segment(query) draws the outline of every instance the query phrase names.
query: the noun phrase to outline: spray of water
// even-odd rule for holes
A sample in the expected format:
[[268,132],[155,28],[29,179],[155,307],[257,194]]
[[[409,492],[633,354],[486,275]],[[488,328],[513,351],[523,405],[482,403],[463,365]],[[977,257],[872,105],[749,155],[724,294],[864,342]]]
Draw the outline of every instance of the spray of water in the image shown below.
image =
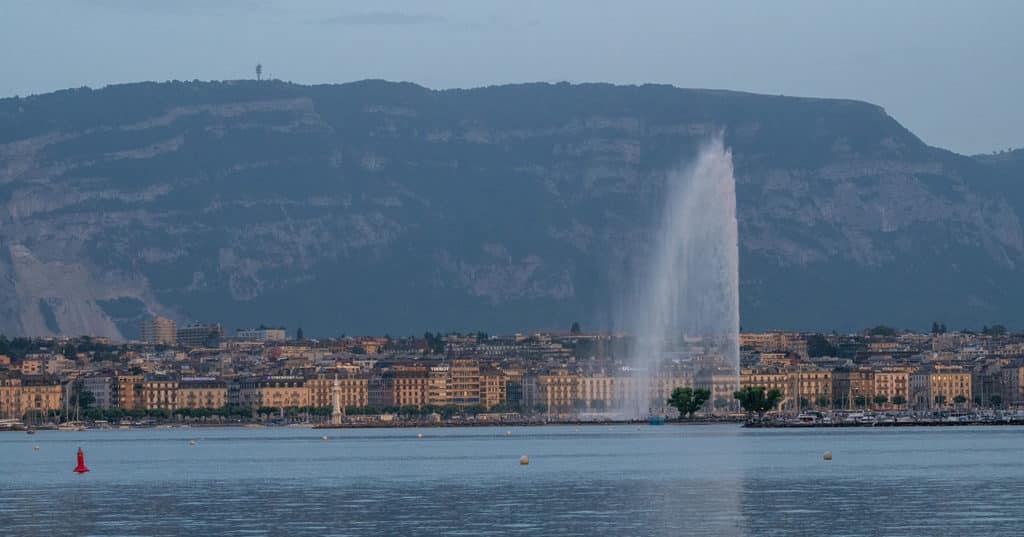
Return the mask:
[[626,415],[642,418],[664,406],[664,393],[654,388],[665,364],[674,359],[697,378],[735,379],[738,386],[739,361],[738,350],[739,311],[738,292],[738,254],[735,185],[731,153],[718,135],[703,147],[690,166],[667,174],[665,203],[659,224],[652,236],[651,257],[639,272],[642,278],[628,304],[624,326],[635,338],[631,353],[637,390],[624,403]]

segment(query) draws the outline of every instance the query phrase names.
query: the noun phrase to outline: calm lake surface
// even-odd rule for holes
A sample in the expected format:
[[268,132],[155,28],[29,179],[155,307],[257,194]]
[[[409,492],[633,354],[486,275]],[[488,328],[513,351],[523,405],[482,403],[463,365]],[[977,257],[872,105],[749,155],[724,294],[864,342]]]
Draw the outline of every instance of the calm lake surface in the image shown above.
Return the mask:
[[[164,429],[0,434],[0,536],[143,535],[147,536],[264,535],[327,536],[357,535],[715,535],[899,536],[1024,535],[1024,427],[983,427],[780,430],[746,430],[734,425],[692,426],[617,426],[339,430],[292,428],[242,429]],[[83,447],[91,472],[81,476],[72,473],[77,447]],[[831,463],[821,460],[826,449],[835,453]],[[518,465],[521,454],[530,456],[529,466]]]

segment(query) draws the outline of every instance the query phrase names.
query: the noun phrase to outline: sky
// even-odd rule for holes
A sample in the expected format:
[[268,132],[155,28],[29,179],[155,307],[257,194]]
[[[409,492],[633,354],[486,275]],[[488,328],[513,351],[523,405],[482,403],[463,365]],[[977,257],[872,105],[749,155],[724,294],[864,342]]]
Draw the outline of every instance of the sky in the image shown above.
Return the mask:
[[609,2],[597,0],[515,1],[350,2],[274,0],[181,0],[166,2],[123,0],[0,0],[0,97],[44,93],[64,88],[152,80],[215,80],[253,77],[256,63],[264,65],[264,75],[298,83],[338,83],[369,78],[414,82],[432,88],[470,87],[534,81],[607,82],[620,84],[667,83],[682,87],[727,89],[769,94],[858,99],[878,104],[929,144],[969,154],[1024,146],[1024,30],[1024,2],[1005,0],[979,2],[915,1],[734,1],[698,2],[664,1]]

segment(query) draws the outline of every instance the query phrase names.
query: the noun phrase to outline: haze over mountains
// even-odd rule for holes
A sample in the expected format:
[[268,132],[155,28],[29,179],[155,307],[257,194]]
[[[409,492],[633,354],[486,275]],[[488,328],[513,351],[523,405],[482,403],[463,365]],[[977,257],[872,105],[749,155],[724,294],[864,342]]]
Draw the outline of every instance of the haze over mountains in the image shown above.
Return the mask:
[[1021,151],[972,158],[927,146],[876,105],[846,100],[807,99],[655,86],[532,84],[437,92],[407,83],[367,81],[341,85],[302,86],[273,81],[134,83],[0,100],[0,330],[9,335],[86,334],[132,337],[141,318],[155,312],[183,320],[221,321],[230,328],[266,323],[300,327],[310,336],[456,329],[501,332],[538,328],[565,329],[576,319],[588,329],[611,328],[610,322],[652,248],[649,240],[669,169],[683,165],[714,132],[722,131],[734,157],[739,215],[741,321],[744,328],[851,329],[879,323],[923,329],[936,319],[956,328],[998,323],[1023,327],[1024,159]]

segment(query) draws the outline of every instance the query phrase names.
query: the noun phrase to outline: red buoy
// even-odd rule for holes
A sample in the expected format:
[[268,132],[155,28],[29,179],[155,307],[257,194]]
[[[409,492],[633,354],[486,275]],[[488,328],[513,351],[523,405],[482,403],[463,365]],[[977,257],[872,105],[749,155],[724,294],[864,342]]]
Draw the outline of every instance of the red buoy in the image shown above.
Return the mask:
[[74,470],[74,472],[81,474],[89,471],[84,462],[84,454],[81,448],[79,448],[77,454],[77,465]]

